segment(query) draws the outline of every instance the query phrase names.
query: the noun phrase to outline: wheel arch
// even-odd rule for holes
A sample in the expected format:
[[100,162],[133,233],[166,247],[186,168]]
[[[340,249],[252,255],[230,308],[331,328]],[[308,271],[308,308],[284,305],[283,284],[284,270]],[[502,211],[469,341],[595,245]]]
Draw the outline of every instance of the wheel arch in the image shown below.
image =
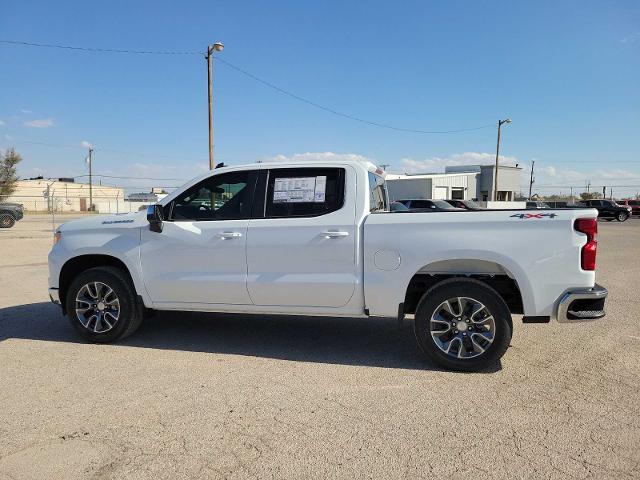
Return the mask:
[[417,270],[411,278],[405,290],[404,307],[404,313],[415,313],[416,308],[422,296],[428,289],[444,280],[452,278],[471,278],[483,282],[498,292],[509,308],[511,314],[520,314],[524,312],[524,304],[526,300],[522,287],[517,278],[510,269],[494,261],[469,258],[465,259],[452,259],[435,261],[423,266]]
[[127,277],[131,282],[131,284],[138,295],[141,294],[137,290],[135,282],[127,265],[120,259],[111,255],[101,254],[85,254],[71,258],[65,262],[60,271],[59,280],[59,292],[61,305],[64,313],[66,314],[66,295],[69,287],[74,278],[81,273],[91,268],[108,266],[117,268],[123,271]]

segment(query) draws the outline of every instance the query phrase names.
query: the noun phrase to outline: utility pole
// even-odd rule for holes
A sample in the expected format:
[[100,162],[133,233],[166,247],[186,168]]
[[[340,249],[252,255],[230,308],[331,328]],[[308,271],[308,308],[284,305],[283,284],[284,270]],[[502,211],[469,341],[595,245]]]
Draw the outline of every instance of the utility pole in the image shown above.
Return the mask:
[[606,186],[603,186],[603,194],[602,198],[605,199],[606,199]]
[[534,169],[535,161],[532,160],[532,164],[531,169],[530,179],[529,194],[528,198],[529,202],[531,200],[532,192],[532,186],[534,182]]
[[495,168],[494,172],[493,193],[493,200],[497,202],[498,196],[498,179],[499,157],[499,153],[501,134],[501,126],[506,123],[507,124],[512,122],[511,119],[507,118],[508,119],[500,120],[498,122],[497,144],[496,153]]
[[214,141],[213,122],[212,99],[212,89],[213,73],[212,69],[213,53],[215,51],[221,52],[224,48],[223,43],[217,42],[212,45],[207,45],[207,53],[205,57],[207,61],[208,77],[208,111],[209,133],[209,167],[211,171],[215,168],[214,157]]
[[92,192],[92,161],[93,147],[89,147],[88,164],[89,162],[89,201],[89,211],[93,211]]

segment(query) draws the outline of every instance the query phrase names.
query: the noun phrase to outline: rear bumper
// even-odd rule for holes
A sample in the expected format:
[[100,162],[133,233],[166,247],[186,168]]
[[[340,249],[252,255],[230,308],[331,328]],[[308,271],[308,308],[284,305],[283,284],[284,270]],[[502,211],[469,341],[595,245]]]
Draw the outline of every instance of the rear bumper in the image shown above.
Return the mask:
[[595,283],[593,288],[578,289],[570,290],[564,293],[558,303],[555,316],[558,322],[563,323],[573,323],[598,319],[605,316],[604,304],[608,293],[607,289]]

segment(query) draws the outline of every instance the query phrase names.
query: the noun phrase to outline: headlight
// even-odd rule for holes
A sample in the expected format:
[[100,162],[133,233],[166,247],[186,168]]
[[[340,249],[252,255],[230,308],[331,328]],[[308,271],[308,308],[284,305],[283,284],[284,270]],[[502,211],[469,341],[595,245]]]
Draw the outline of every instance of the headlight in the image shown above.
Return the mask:
[[61,239],[62,234],[59,230],[54,233],[54,245],[56,245]]

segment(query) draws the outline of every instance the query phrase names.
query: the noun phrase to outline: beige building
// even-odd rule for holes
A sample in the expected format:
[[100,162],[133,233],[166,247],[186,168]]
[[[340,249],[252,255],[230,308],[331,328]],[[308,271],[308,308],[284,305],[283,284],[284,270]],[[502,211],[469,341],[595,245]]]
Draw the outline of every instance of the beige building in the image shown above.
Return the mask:
[[[58,212],[80,212],[89,210],[89,184],[75,182],[71,179],[55,179],[40,179],[18,180],[15,192],[9,197],[0,200],[11,202],[22,203],[26,211],[49,211],[54,210]],[[98,185],[94,184],[92,188],[93,203],[96,211],[103,212],[129,211],[130,207],[124,203],[125,194],[123,188],[119,187]]]

